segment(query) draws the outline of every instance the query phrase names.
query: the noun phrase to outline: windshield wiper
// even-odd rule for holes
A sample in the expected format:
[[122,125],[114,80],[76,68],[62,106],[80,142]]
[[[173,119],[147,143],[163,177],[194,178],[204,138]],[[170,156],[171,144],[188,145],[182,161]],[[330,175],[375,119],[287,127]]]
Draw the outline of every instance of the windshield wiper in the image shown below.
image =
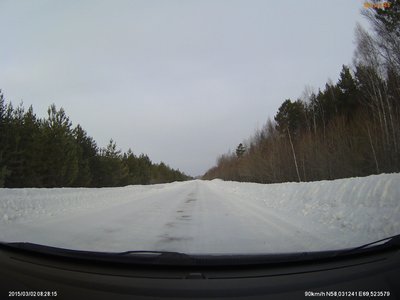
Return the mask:
[[156,264],[193,264],[194,260],[190,255],[179,252],[167,251],[161,251],[139,250],[133,250],[131,251],[126,251],[114,254],[114,255],[125,257],[132,258],[130,257],[137,258],[141,259],[146,258],[152,259],[152,262]]
[[21,251],[28,251],[33,254],[51,256],[55,256],[68,259],[82,259],[88,261],[99,261],[117,263],[145,265],[160,265],[169,266],[173,265],[188,266],[230,266],[249,265],[276,264],[296,262],[313,261],[323,259],[333,259],[350,255],[395,248],[400,249],[400,234],[348,249],[311,252],[262,254],[188,254],[170,251],[146,250],[136,250],[120,252],[102,252],[78,250],[66,249],[24,242],[0,242],[0,246],[11,248]]
[[175,264],[184,265],[193,264],[193,258],[189,255],[180,252],[164,251],[154,251],[142,250],[118,252],[104,252],[80,250],[67,249],[49,246],[26,242],[4,242],[0,241],[0,246],[2,246],[20,251],[27,251],[33,254],[41,255],[54,256],[70,259],[70,258],[77,259],[81,259],[93,261],[94,260],[99,261],[112,262],[131,263],[136,264],[175,265]]
[[357,253],[366,252],[371,250],[375,250],[388,249],[394,247],[400,247],[400,234],[392,236],[386,238],[375,241],[358,246],[354,248],[349,249],[340,251],[339,255],[345,255]]

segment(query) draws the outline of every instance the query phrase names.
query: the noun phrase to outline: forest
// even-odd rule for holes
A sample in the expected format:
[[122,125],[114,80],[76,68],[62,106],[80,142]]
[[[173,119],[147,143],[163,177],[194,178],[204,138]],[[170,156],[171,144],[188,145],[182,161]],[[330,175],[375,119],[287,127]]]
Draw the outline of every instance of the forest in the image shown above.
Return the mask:
[[174,170],[164,163],[153,163],[147,155],[143,154],[136,156],[130,149],[124,154],[118,148],[112,138],[106,148],[99,148],[93,138],[79,125],[73,127],[71,122],[63,108],[57,109],[53,103],[48,109],[48,117],[41,119],[37,118],[31,105],[26,111],[22,103],[14,108],[11,102],[7,104],[3,94],[0,89],[0,187],[12,188],[33,187],[112,187],[136,184],[152,184],[186,180],[190,177],[178,170]]
[[386,6],[378,5],[379,1],[372,1],[373,5],[364,8],[362,13],[372,27],[370,33],[358,25],[355,31],[356,45],[352,66],[342,66],[342,70],[336,83],[328,82],[322,90],[314,91],[307,86],[302,96],[295,100],[288,99],[284,100],[273,119],[269,119],[263,127],[255,132],[252,137],[238,145],[235,152],[222,155],[217,159],[216,166],[208,170],[204,175],[204,179],[220,178],[226,180],[265,183],[326,180],[400,171],[400,0],[386,1]]

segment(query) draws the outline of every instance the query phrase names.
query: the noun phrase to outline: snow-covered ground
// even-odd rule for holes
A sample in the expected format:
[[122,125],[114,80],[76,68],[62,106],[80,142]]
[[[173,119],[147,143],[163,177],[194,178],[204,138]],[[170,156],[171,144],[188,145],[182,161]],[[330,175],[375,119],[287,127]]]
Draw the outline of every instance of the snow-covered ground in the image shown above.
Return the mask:
[[367,177],[305,183],[263,184],[197,180],[186,182],[145,186],[130,186],[119,188],[102,188],[98,189],[78,188],[43,189],[0,189],[0,241],[13,242],[29,242],[65,248],[96,251],[163,250],[193,253],[274,253],[336,249],[352,247],[400,233],[400,174],[383,174]]

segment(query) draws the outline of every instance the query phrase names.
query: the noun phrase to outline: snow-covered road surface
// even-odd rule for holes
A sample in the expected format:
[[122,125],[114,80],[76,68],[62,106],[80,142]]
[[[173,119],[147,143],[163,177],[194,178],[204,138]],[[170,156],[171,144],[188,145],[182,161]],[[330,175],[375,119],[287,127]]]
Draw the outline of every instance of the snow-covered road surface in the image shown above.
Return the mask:
[[350,247],[400,233],[400,174],[384,174],[370,177],[308,183],[291,183],[267,185],[247,183],[197,180],[186,182],[145,186],[131,186],[119,188],[85,189],[0,189],[0,240],[10,242],[29,242],[71,249],[114,252],[133,250],[163,250],[191,253],[273,253],[326,250]]

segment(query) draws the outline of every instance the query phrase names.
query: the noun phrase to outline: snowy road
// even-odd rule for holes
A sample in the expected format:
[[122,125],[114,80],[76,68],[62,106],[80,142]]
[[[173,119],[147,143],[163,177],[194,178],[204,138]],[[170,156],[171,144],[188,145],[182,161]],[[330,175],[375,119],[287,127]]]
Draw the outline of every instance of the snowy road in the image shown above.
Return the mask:
[[[301,193],[301,187],[308,186],[308,193],[317,197],[316,185],[306,184],[257,185],[217,181],[202,181],[198,180],[180,183],[107,189],[26,189],[16,190],[0,189],[0,207],[5,212],[1,221],[0,241],[23,241],[74,249],[100,251],[159,250],[176,251],[188,253],[270,253],[335,249],[351,246],[393,233],[399,233],[399,223],[393,224],[393,218],[399,219],[398,174],[393,177],[382,179],[374,187],[381,186],[387,197],[386,204],[380,207],[381,221],[376,220],[376,226],[386,226],[389,221],[391,228],[377,228],[375,234],[366,222],[374,224],[371,218],[366,219],[365,215],[370,209],[367,202],[362,203],[365,209],[358,212],[350,205],[344,209],[335,210],[332,204],[331,219],[321,219],[325,202],[321,202],[319,207],[312,207],[313,199]],[[298,194],[298,207],[284,208],[291,200],[291,196],[287,193]],[[352,210],[351,220],[345,214]],[[40,204],[40,209],[35,208],[35,201]],[[393,181],[393,188],[387,184]],[[367,184],[360,182],[365,189]],[[282,199],[276,199],[278,193]],[[336,206],[343,205],[336,201]],[[281,192],[273,189],[281,188]],[[14,204],[14,210],[10,209]]]

